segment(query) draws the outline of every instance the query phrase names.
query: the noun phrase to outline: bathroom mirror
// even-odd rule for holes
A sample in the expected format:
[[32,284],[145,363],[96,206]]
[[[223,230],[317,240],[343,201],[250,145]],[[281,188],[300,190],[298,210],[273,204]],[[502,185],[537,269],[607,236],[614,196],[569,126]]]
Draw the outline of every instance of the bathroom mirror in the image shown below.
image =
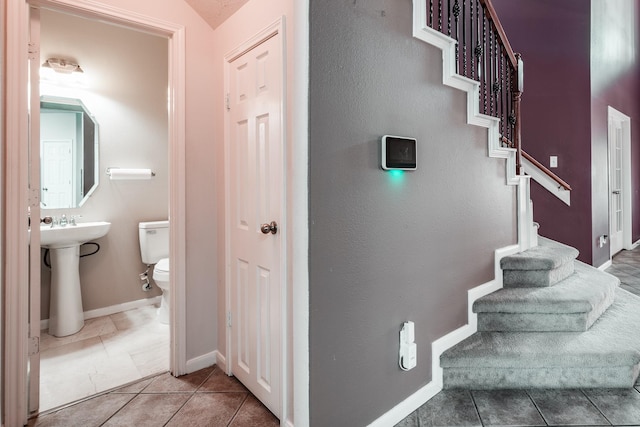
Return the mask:
[[98,186],[98,124],[81,100],[48,96],[42,96],[40,107],[40,144],[41,208],[46,209],[75,208],[81,206]]

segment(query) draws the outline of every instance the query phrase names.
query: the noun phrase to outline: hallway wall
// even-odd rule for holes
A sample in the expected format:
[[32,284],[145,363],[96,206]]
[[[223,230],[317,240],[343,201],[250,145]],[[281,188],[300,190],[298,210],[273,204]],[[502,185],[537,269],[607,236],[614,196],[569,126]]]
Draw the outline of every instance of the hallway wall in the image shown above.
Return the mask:
[[[466,124],[466,93],[442,85],[442,52],[412,37],[412,2],[408,0],[373,0],[365,2],[338,2],[319,0],[310,3],[310,80],[309,141],[310,315],[310,393],[312,426],[347,425],[364,427],[431,381],[431,342],[467,323],[467,291],[494,278],[494,250],[516,242],[515,189],[505,184],[505,161],[487,157],[487,130]],[[383,134],[417,137],[418,170],[397,176],[380,169],[380,139]],[[398,367],[398,345],[400,325],[408,319],[415,322],[418,365],[406,373]]]

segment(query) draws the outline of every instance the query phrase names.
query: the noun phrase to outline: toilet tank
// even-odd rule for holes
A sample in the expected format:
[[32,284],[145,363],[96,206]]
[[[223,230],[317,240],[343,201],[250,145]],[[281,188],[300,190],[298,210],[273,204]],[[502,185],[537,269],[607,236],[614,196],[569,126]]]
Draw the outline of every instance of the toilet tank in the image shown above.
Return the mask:
[[143,264],[156,264],[160,259],[169,257],[169,220],[160,221],[139,222],[139,239],[141,256]]

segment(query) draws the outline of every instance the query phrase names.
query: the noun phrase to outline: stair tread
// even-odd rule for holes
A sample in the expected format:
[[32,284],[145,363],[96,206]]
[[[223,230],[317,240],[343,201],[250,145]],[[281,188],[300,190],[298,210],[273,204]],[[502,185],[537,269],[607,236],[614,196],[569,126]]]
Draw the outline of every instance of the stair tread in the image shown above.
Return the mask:
[[524,369],[566,367],[599,368],[611,366],[630,366],[640,364],[640,298],[618,287],[614,302],[589,330],[582,332],[478,332],[443,353],[441,357],[441,367],[475,368],[493,368]]
[[539,245],[522,252],[501,258],[500,265],[503,270],[552,270],[560,267],[563,265],[576,259],[579,254],[578,250],[574,248],[540,236],[538,238]]
[[606,309],[614,300],[615,290],[619,284],[619,279],[612,275],[594,268],[579,261],[575,261],[575,271],[572,275],[551,287],[513,288],[504,288],[487,295],[475,301],[473,308],[474,313],[584,313],[590,312],[604,304]]

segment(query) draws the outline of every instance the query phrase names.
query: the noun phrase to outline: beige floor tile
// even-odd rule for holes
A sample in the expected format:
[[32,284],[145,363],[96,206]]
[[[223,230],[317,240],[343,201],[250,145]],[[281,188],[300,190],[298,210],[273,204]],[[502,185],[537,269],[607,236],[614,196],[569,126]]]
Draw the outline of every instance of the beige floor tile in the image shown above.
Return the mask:
[[[169,330],[167,325],[159,325],[155,318],[155,307],[146,307],[87,321],[82,331],[72,336],[61,339],[49,336],[46,348],[41,350],[41,377],[40,410],[45,411],[156,373],[167,371],[169,366]],[[118,330],[114,324],[129,325],[128,329]]]
[[55,337],[48,334],[47,330],[41,331],[40,350],[42,351],[62,346],[91,338],[97,337],[116,331],[116,326],[109,316],[108,316],[86,320],[83,328],[78,333],[65,337]]

